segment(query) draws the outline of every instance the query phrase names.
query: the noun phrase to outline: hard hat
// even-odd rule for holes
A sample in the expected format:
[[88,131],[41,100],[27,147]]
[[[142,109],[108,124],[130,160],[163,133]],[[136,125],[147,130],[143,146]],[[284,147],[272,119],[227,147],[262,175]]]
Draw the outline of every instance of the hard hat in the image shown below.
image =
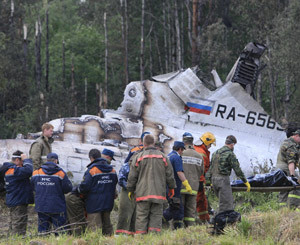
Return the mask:
[[200,138],[203,143],[207,146],[211,144],[213,144],[215,147],[216,143],[216,139],[214,135],[215,134],[209,133],[211,132],[207,132],[203,134]]

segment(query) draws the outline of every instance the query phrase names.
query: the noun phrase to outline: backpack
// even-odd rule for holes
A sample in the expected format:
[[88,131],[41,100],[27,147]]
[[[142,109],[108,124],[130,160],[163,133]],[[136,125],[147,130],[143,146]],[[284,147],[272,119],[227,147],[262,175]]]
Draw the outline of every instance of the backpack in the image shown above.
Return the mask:
[[216,234],[217,235],[222,234],[227,223],[228,224],[233,224],[241,221],[241,214],[233,210],[229,210],[220,213],[215,216],[213,223],[213,229],[212,234]]
[[8,169],[8,168],[7,166],[3,166],[3,164],[0,168],[0,192],[6,191],[5,190],[5,181],[4,177],[5,179],[5,174]]

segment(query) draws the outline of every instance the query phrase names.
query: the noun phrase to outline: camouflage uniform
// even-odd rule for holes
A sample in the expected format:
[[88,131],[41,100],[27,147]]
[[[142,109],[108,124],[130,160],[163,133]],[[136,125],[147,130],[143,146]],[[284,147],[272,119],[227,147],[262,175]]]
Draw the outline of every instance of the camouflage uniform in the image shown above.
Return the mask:
[[[295,142],[293,138],[291,137],[283,141],[277,157],[277,162],[276,167],[282,170],[289,176],[290,176],[290,174],[288,166],[290,163],[294,163],[296,168],[298,167],[299,155],[299,144]],[[298,190],[287,192],[289,191],[281,191],[279,194],[279,202],[280,206],[286,206],[287,204],[290,206],[296,206],[296,207],[300,205],[300,191]]]
[[212,156],[211,165],[207,175],[208,179],[211,175],[211,177],[213,188],[215,192],[219,199],[219,213],[225,211],[232,210],[234,209],[233,202],[233,198],[232,191],[230,183],[230,176],[232,169],[234,170],[236,175],[246,184],[247,180],[244,175],[240,167],[238,160],[233,152],[229,147],[226,145],[216,151]]
[[46,158],[47,155],[52,152],[52,148],[51,145],[53,142],[54,141],[53,138],[48,138],[42,135],[34,141],[31,145],[29,153],[31,158],[33,162],[33,169],[36,170],[40,168],[42,164],[46,162],[47,159]]
[[195,224],[196,214],[196,206],[197,192],[199,188],[199,181],[201,176],[204,172],[203,161],[203,157],[199,153],[195,151],[194,147],[191,145],[186,145],[186,149],[182,155],[183,167],[185,176],[189,183],[193,191],[190,195],[182,184],[181,192],[182,200],[184,208],[184,220],[185,226],[190,226]]
[[[128,197],[127,182],[130,169],[129,163],[124,163],[119,172],[118,179],[118,183],[122,188],[122,189],[119,196],[119,210],[118,221],[117,225],[116,234],[122,234],[133,235],[135,231],[135,223],[136,203],[133,197],[131,201]],[[134,156],[132,156],[131,159],[134,159]]]
[[85,207],[84,199],[79,196],[79,194],[73,193],[69,193],[65,195],[67,213],[67,217],[70,225],[70,229],[71,229],[73,235],[77,235],[79,236],[84,233],[86,228]]
[[124,163],[119,172],[118,183],[122,188],[119,198],[119,210],[118,221],[117,225],[116,234],[133,235],[135,232],[136,206],[136,202],[133,197],[131,201],[128,197],[127,183],[130,170],[130,166],[132,162],[136,162],[136,158],[137,154],[143,150],[143,145],[139,145],[131,149]]

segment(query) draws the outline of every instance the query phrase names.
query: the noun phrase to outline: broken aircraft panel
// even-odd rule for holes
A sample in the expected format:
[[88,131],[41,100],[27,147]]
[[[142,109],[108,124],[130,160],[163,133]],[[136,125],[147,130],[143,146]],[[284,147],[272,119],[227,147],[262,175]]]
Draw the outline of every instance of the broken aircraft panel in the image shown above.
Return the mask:
[[[85,115],[78,117],[56,119],[50,122],[54,127],[56,140],[53,144],[53,151],[58,153],[61,159],[60,163],[65,170],[73,173],[73,182],[79,182],[88,163],[87,153],[90,149],[107,147],[116,152],[116,165],[117,171],[128,154],[130,145],[138,145],[141,132],[148,131],[164,144],[164,153],[170,152],[174,141],[181,140],[184,132],[192,133],[196,142],[202,134],[208,131],[213,133],[216,137],[216,147],[210,148],[212,152],[224,145],[226,136],[231,134],[237,137],[238,143],[235,147],[235,152],[246,175],[251,175],[256,164],[266,164],[270,166],[276,163],[276,158],[281,142],[287,137],[282,129],[246,91],[240,83],[231,81],[234,73],[237,78],[237,62],[227,78],[227,82],[223,85],[216,71],[212,72],[215,79],[215,90],[210,90],[206,84],[199,79],[196,74],[196,68],[191,68],[153,77],[151,80],[139,81],[129,83],[124,92],[124,98],[118,110],[103,110],[103,118],[91,115]],[[0,146],[1,162],[5,161],[2,157],[8,158],[14,150],[20,149],[28,153],[32,140],[19,140],[18,144],[11,144],[17,140],[2,140]],[[248,59],[252,54],[256,52],[249,52]]]

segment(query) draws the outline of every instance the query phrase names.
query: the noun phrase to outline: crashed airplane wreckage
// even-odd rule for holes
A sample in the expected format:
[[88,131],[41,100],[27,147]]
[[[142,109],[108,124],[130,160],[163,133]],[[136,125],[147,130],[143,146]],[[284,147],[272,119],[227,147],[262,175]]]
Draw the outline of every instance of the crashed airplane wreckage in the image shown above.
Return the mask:
[[[59,153],[61,167],[72,173],[74,182],[80,181],[89,161],[87,155],[90,148],[109,148],[115,152],[116,164],[117,171],[126,157],[131,145],[138,144],[139,138],[142,132],[147,131],[151,132],[157,139],[163,143],[165,154],[170,151],[175,140],[181,140],[183,133],[187,131],[193,134],[195,141],[205,132],[212,132],[216,137],[216,147],[211,148],[212,152],[224,144],[226,136],[232,134],[236,136],[238,141],[235,152],[245,173],[249,175],[253,173],[253,167],[259,163],[271,165],[275,163],[280,144],[287,137],[280,125],[273,120],[253,98],[251,94],[261,68],[259,59],[266,47],[256,43],[248,43],[223,84],[216,71],[212,72],[214,79],[214,83],[208,83],[200,80],[197,75],[197,68],[192,68],[154,77],[150,80],[132,82],[127,85],[121,105],[117,110],[103,110],[103,118],[91,115],[84,115],[79,117],[55,119],[49,123],[54,125],[55,141],[52,145],[53,151]],[[19,149],[27,153],[33,140],[25,139],[0,140],[0,162],[7,161],[14,150]]]

